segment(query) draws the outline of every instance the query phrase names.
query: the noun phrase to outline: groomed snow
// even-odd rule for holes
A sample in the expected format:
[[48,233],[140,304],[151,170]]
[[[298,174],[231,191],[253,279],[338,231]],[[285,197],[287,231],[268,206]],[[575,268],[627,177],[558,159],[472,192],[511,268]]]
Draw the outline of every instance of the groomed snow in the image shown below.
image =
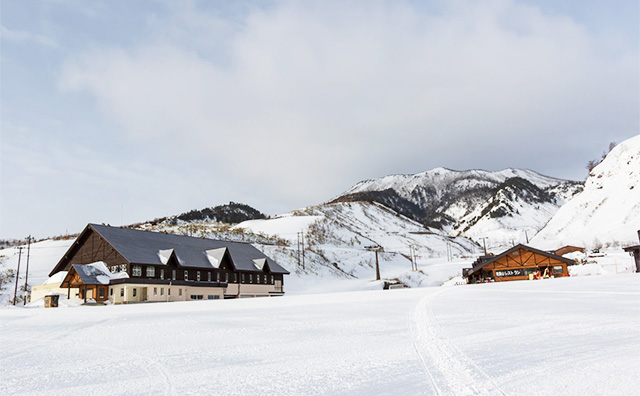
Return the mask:
[[634,394],[637,390],[637,368],[640,361],[640,341],[636,333],[640,325],[640,275],[626,274],[416,289],[356,292],[258,299],[47,309],[0,309],[0,334],[2,341],[0,387],[1,395],[208,394],[259,395],[387,395],[483,394],[540,395]]

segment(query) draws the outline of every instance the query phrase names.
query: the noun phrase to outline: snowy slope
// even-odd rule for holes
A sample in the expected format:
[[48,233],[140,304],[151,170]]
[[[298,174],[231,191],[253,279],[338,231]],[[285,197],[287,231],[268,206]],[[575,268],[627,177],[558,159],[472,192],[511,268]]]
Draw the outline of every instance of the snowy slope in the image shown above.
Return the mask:
[[[470,258],[479,252],[479,247],[468,239],[449,237],[434,229],[427,229],[417,222],[403,216],[380,204],[363,202],[345,202],[313,206],[270,219],[249,221],[238,224],[234,229],[288,240],[288,246],[255,245],[291,271],[293,275],[289,277],[289,285],[309,284],[308,276],[370,280],[375,278],[375,254],[369,247],[380,246],[385,250],[379,254],[381,277],[390,279],[406,277],[411,268],[412,248],[415,260],[434,259],[447,262],[449,254],[453,258]],[[305,234],[305,268],[298,261],[298,232]],[[425,279],[416,281],[420,285],[440,284],[443,280],[427,273]]]
[[585,184],[584,190],[564,205],[532,241],[532,245],[544,248],[550,248],[569,244],[591,248],[605,243],[638,244],[637,232],[640,228],[640,134],[619,144],[608,153],[604,160],[592,170]]
[[[30,286],[42,284],[48,277],[49,272],[51,271],[71,245],[74,240],[47,240],[31,244],[30,251],[28,282]],[[18,268],[19,252],[17,246],[0,250],[0,271],[14,270],[14,275]],[[15,279],[9,284],[3,284],[0,293],[0,307],[7,306],[9,299],[13,298],[15,287]],[[20,270],[18,287],[24,287],[26,271],[27,246],[25,244],[20,261]],[[18,290],[18,295],[22,296],[22,291]]]
[[525,242],[527,236],[532,236],[547,222],[564,202],[581,190],[581,183],[548,177],[529,170],[509,169],[493,172],[481,170],[456,171],[443,168],[438,168],[413,175],[394,175],[359,183],[331,202],[358,201],[374,201],[382,203],[420,222],[443,230],[454,236],[465,236],[478,241],[482,237],[487,237],[495,246],[507,246],[514,242]]
[[45,309],[0,309],[0,340],[6,340],[0,353],[0,395],[126,395],[154,394],[177,395],[399,395],[631,395],[637,393],[637,369],[640,346],[636,332],[640,325],[640,277],[633,275],[612,275],[404,290],[356,292],[261,299],[187,302],[118,306]]

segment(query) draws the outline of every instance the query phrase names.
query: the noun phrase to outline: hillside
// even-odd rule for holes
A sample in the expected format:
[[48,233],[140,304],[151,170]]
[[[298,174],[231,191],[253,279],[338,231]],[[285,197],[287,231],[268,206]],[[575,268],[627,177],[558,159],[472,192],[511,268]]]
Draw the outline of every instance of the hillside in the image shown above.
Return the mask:
[[532,236],[547,222],[564,202],[583,189],[581,183],[549,177],[529,170],[513,169],[492,172],[480,170],[457,171],[444,168],[438,168],[413,175],[393,175],[361,182],[330,202],[349,202],[358,201],[379,202],[429,227],[441,230],[453,236],[465,236],[478,241],[485,236],[495,245],[508,245],[514,242],[525,242],[527,236]]
[[532,241],[535,245],[544,248],[570,244],[592,248],[605,244],[638,244],[637,232],[640,228],[640,134],[620,143],[609,152],[599,165],[593,168],[585,184],[584,190],[564,205],[553,217]]
[[[380,204],[363,202],[344,202],[312,206],[269,219],[247,221],[232,227],[245,233],[284,239],[287,243],[279,246],[267,245],[258,246],[277,261],[282,263],[297,276],[341,277],[349,279],[374,280],[375,253],[370,249],[379,245],[383,250],[379,254],[381,277],[390,279],[398,278],[411,285],[424,284],[440,284],[450,276],[459,272],[460,265],[453,260],[470,260],[480,251],[478,246],[468,239],[449,237],[434,229],[428,229],[416,222]],[[451,264],[452,269],[439,275],[430,271],[410,273],[412,253],[414,260],[424,262],[432,260]],[[306,263],[303,269],[297,255],[298,232],[304,233]]]

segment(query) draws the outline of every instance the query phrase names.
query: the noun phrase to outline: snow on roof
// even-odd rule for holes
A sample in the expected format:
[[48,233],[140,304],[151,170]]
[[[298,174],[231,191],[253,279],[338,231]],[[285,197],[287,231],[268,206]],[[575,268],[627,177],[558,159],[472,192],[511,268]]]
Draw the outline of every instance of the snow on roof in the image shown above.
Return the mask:
[[266,259],[262,258],[263,259],[254,259],[253,262],[257,269],[261,270],[263,269],[266,262]]
[[174,249],[172,248],[170,249],[158,250],[158,256],[161,262],[161,263],[166,265],[171,255],[174,251]]
[[111,273],[104,262],[100,261],[88,264],[73,264],[72,266],[78,275],[85,284],[97,284],[108,285],[111,279],[129,278],[128,274],[125,272],[121,272],[113,274]]
[[66,276],[68,272],[69,271],[61,271],[57,273],[48,278],[43,284],[43,285],[50,284],[59,284],[63,281]]
[[226,247],[221,247],[223,248],[220,248],[205,250],[205,253],[208,260],[214,268],[219,268],[221,262],[227,249]]

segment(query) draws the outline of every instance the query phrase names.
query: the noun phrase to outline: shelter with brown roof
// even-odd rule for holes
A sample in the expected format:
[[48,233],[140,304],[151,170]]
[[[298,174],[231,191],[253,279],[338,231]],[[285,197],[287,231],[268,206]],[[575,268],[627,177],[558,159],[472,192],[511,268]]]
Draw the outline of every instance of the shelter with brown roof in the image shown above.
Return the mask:
[[463,276],[471,283],[491,281],[500,281],[523,280],[544,276],[553,277],[564,277],[569,276],[568,266],[575,264],[574,261],[557,255],[524,245],[519,244],[497,255],[481,256],[474,262],[472,268],[467,268],[463,269]]

